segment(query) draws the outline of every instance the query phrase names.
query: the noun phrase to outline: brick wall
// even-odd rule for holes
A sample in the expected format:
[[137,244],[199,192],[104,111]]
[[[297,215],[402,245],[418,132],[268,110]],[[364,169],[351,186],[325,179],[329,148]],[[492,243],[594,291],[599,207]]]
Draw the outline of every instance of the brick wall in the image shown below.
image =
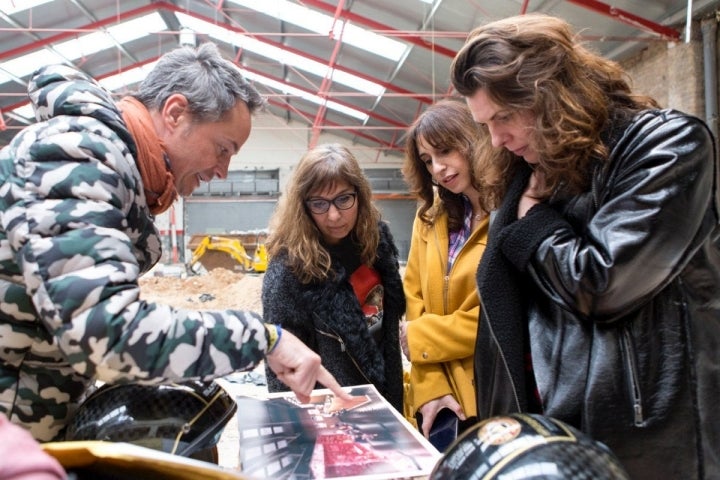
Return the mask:
[[692,41],[688,43],[682,42],[673,43],[660,41],[651,43],[642,52],[631,58],[621,61],[622,65],[630,75],[635,90],[653,97],[664,107],[670,107],[705,118],[705,108],[703,56],[703,48],[699,22],[694,22],[693,27]]

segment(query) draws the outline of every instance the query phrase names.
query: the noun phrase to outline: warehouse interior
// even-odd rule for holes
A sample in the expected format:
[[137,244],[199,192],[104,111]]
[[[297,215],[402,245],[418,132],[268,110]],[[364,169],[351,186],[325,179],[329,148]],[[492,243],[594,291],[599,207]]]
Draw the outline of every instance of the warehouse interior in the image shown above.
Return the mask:
[[405,129],[427,105],[453,94],[448,77],[449,63],[473,27],[494,19],[531,12],[545,12],[568,20],[590,47],[628,67],[638,87],[666,104],[706,117],[714,126],[717,108],[717,88],[708,87],[707,76],[717,77],[717,33],[704,33],[707,25],[716,26],[719,2],[715,0],[618,0],[611,3],[593,0],[208,0],[1,0],[0,9],[0,146],[7,144],[18,131],[35,120],[25,94],[28,79],[37,66],[60,61],[78,66],[119,96],[131,91],[160,55],[179,45],[214,41],[268,99],[268,108],[256,117],[250,140],[232,161],[228,178],[203,185],[193,194],[157,220],[167,239],[168,262],[185,260],[188,240],[193,234],[264,229],[294,165],[306,149],[323,142],[338,142],[351,146],[370,178],[381,209],[392,225],[404,254],[415,207],[400,173]]

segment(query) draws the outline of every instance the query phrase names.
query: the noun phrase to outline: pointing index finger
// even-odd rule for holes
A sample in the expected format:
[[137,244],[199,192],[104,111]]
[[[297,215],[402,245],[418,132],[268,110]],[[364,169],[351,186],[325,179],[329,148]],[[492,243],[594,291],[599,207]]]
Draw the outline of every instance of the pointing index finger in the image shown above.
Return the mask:
[[350,400],[354,397],[343,390],[343,389],[333,376],[325,368],[325,367],[321,365],[318,374],[317,381],[321,384],[326,387],[333,392],[336,396],[345,400]]

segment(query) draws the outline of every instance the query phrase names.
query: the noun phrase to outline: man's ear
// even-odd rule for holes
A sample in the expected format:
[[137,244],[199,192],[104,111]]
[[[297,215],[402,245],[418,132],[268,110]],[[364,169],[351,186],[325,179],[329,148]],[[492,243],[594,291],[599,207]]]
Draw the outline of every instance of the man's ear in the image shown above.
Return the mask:
[[178,127],[182,120],[184,115],[188,115],[188,102],[185,96],[181,94],[174,94],[168,97],[163,107],[162,112],[163,119],[167,127],[172,130]]

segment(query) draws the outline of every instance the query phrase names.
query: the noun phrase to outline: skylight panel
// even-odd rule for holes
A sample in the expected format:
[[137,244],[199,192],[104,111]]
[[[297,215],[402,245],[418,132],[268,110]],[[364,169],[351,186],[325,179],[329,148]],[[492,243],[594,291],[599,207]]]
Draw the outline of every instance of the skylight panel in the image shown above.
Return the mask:
[[182,27],[183,28],[187,28],[198,33],[202,33],[226,43],[231,44],[239,45],[238,37],[242,37],[242,35],[224,28],[220,26],[177,12],[176,15]]
[[[183,26],[223,41],[284,64],[289,65],[324,78],[330,73],[328,65],[318,62],[246,36],[237,34],[199,19],[178,13],[178,18]],[[384,91],[384,87],[378,84],[347,73],[336,70],[333,73],[333,81],[374,96],[380,96]]]
[[[100,84],[109,91],[117,91],[140,82],[145,78],[157,62],[153,62],[139,67],[133,68],[115,75],[109,76],[103,79],[99,80]],[[26,119],[34,119],[34,112],[30,103],[7,112]]]
[[[117,43],[122,44],[149,34],[160,31],[167,30],[167,26],[159,14],[156,12],[149,15],[141,17],[109,27],[104,31],[99,31],[81,35],[76,38],[53,45],[52,49],[46,48],[0,63],[0,69],[19,78],[24,78],[42,65],[64,63],[111,48],[115,47]],[[0,74],[0,85],[11,80],[9,76]]]
[[0,63],[0,68],[5,71],[16,77],[22,78],[32,73],[42,66],[46,65],[62,63],[67,63],[66,59],[57,53],[46,48]]
[[147,76],[157,62],[153,62],[149,64],[127,70],[123,72],[104,78],[98,81],[102,86],[111,91],[115,91],[140,82]]
[[358,110],[344,106],[332,101],[327,101],[315,95],[310,94],[304,91],[266,77],[250,72],[245,71],[243,72],[247,79],[261,83],[275,90],[282,92],[287,95],[298,97],[316,104],[321,105],[326,102],[326,107],[352,117],[364,122],[370,117],[367,114]]
[[126,43],[135,39],[163,31],[166,31],[168,27],[166,23],[158,12],[155,12],[150,14],[107,27],[107,32],[120,43]]
[[406,50],[406,46],[402,43],[372,32],[366,30],[352,24],[346,24],[342,30],[343,21],[337,21],[333,33],[335,38],[339,38],[342,32],[342,41],[371,53],[387,58],[395,62],[399,61]]
[[8,113],[14,114],[17,116],[27,120],[35,121],[34,111],[31,104],[30,103],[14,109]]
[[341,71],[335,70],[333,73],[333,81],[350,87],[377,97],[384,94],[385,90],[381,85]]
[[84,56],[93,54],[99,51],[110,48],[114,45],[114,41],[103,32],[96,32],[80,36],[71,40],[59,43],[53,46],[55,50],[67,59],[76,59]]
[[239,41],[237,37],[234,41],[236,45],[260,55],[270,58],[284,64],[296,67],[313,74],[323,77],[327,75],[329,67],[325,64],[308,59],[302,56],[282,49],[274,46],[263,43],[251,38],[246,37]]
[[0,0],[0,11],[8,15],[12,15],[22,11],[27,10],[32,8],[43,4],[48,3],[53,0]]
[[123,44],[156,32],[167,30],[167,26],[160,15],[156,12],[151,14],[114,25],[105,29],[105,31],[99,31],[83,35],[71,40],[57,44],[54,48],[68,59],[75,59],[107,49],[112,48],[117,44]]
[[403,43],[383,36],[351,24],[345,25],[343,21],[339,20],[335,22],[333,17],[285,0],[229,0],[229,2],[258,11],[281,20],[301,27],[319,34],[326,35],[334,27],[333,34],[337,39],[342,32],[342,41],[373,54],[382,56],[393,61],[398,61],[407,49]]

